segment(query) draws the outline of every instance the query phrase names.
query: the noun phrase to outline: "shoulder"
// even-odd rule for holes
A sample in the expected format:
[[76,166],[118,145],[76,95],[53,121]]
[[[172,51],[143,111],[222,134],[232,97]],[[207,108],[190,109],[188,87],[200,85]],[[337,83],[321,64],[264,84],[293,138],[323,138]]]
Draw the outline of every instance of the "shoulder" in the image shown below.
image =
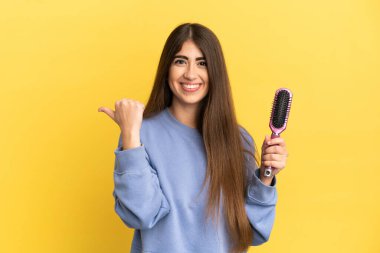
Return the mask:
[[149,135],[152,134],[156,134],[162,132],[166,127],[167,129],[167,124],[165,124],[165,119],[164,110],[163,110],[148,118],[145,118],[143,119],[140,131],[140,135],[143,136]]
[[240,134],[243,139],[247,139],[249,142],[253,142],[253,139],[251,135],[248,131],[247,129],[240,125],[238,125],[240,132]]
[[249,133],[247,129],[240,125],[238,125],[239,127],[240,133],[241,139],[242,137],[242,142],[245,148],[250,150],[255,147],[255,142],[253,138],[250,133]]
[[163,110],[147,118],[144,118],[142,122],[141,130],[147,129],[160,127],[161,126],[165,126],[164,122],[165,120],[165,110]]

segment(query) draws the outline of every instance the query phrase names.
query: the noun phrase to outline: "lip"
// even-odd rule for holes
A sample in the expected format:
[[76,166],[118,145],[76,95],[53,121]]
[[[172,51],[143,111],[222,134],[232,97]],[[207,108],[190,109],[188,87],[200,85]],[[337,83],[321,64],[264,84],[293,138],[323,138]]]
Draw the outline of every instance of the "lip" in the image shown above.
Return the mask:
[[[180,82],[182,89],[187,92],[193,92],[197,91],[201,88],[202,84],[200,83],[184,83]],[[197,84],[200,85],[196,88],[193,88],[189,89],[191,88],[187,88],[183,85],[186,84],[191,85],[195,85]]]
[[183,84],[193,85],[200,84],[202,83],[196,83],[184,82],[180,82],[181,86]]

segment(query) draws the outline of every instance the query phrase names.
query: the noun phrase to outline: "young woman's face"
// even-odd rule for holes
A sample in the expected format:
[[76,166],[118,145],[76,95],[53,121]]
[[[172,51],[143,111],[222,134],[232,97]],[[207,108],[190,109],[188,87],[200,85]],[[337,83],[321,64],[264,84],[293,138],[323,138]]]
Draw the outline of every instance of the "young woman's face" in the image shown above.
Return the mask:
[[170,88],[173,93],[173,105],[180,104],[185,106],[190,105],[198,105],[201,100],[207,95],[209,86],[208,83],[208,77],[206,60],[200,49],[196,45],[193,41],[189,40],[183,43],[181,50],[175,55],[170,67],[168,80]]

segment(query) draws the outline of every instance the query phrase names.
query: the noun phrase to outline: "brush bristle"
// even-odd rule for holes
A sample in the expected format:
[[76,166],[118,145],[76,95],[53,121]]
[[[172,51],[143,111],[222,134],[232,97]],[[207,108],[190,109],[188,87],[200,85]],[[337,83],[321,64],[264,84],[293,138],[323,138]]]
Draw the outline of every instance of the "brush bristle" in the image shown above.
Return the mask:
[[274,127],[279,128],[283,127],[286,122],[287,118],[288,111],[290,108],[290,104],[291,100],[290,95],[286,90],[283,90],[279,91],[273,103],[273,108],[272,106],[273,114],[272,123]]

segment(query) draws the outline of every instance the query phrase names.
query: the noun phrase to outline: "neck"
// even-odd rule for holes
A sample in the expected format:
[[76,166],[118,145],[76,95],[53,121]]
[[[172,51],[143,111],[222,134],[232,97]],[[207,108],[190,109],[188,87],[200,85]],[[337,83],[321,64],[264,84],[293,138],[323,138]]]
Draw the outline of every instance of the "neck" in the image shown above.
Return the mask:
[[197,126],[197,122],[199,113],[199,109],[200,109],[198,104],[189,106],[189,105],[184,106],[180,104],[173,101],[172,105],[169,108],[170,111],[177,120],[185,125],[190,127],[192,128],[196,128]]

